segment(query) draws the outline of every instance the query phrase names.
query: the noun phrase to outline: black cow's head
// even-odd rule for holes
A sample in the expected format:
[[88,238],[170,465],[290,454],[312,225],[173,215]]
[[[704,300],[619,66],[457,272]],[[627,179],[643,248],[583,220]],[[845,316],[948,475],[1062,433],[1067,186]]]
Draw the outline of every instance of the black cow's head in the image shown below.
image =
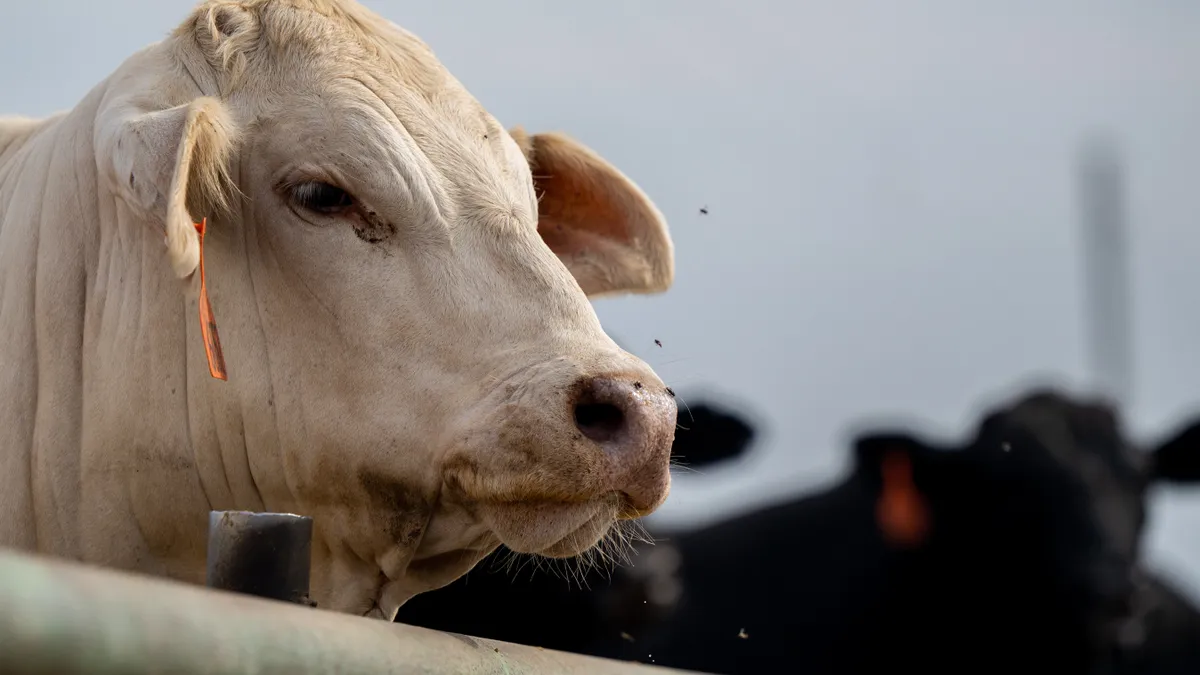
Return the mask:
[[1029,611],[1052,613],[1050,606],[1086,617],[1090,639],[1110,640],[1131,603],[1145,517],[1147,489],[1157,482],[1200,482],[1200,420],[1142,451],[1125,437],[1116,413],[1103,402],[1074,399],[1053,390],[1037,390],[986,414],[973,439],[963,446],[936,446],[905,433],[859,435],[855,445],[859,472],[878,493],[877,521],[884,537],[898,548],[913,553],[936,552],[946,580],[992,569],[997,598],[1018,584],[1045,596],[1047,605]]

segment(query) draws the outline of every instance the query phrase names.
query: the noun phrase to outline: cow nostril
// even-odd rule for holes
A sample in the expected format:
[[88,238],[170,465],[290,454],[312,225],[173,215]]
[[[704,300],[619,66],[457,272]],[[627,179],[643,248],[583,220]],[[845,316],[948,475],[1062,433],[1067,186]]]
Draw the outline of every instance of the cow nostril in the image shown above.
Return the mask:
[[575,406],[575,422],[580,431],[587,437],[595,442],[602,443],[613,440],[624,425],[624,414],[621,409],[614,405],[606,403],[580,403]]

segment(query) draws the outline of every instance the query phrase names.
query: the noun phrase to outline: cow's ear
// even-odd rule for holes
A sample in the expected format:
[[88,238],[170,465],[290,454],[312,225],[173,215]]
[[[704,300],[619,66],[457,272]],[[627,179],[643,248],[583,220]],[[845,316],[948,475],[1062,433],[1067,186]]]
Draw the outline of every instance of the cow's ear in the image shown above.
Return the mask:
[[1200,420],[1196,420],[1171,436],[1152,450],[1148,458],[1148,478],[1153,482],[1180,483],[1200,483]]
[[674,271],[673,247],[664,217],[637,185],[593,151],[563,134],[555,133],[527,134],[519,127],[510,131],[529,163],[538,200],[538,230],[546,244],[559,256],[588,296],[622,293],[655,293],[667,290],[673,283]]
[[170,264],[179,278],[187,278],[199,263],[199,243],[194,224],[206,217],[212,218],[226,211],[237,189],[229,174],[229,166],[237,141],[237,129],[226,106],[216,98],[201,97],[181,105],[159,109],[137,104],[134,99],[114,103],[103,114],[99,124],[97,147],[101,157],[112,158],[104,167],[114,193],[140,218],[163,228]]
[[932,525],[931,510],[927,499],[920,490],[915,479],[915,466],[927,453],[925,446],[908,434],[867,434],[856,438],[854,449],[859,471],[877,491],[874,515],[881,534],[887,543],[900,548],[913,548],[922,545],[929,537]]
[[679,428],[676,432],[671,454],[673,458],[689,468],[706,467],[742,456],[755,436],[755,430],[742,418],[732,413],[719,411],[707,403],[686,407],[679,411]]

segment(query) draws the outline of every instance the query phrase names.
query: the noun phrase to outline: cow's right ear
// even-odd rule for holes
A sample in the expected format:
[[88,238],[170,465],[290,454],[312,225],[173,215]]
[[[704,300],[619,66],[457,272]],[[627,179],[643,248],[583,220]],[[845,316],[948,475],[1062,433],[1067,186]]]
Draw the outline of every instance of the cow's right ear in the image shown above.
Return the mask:
[[558,133],[527,134],[518,126],[508,131],[529,164],[538,201],[538,231],[546,245],[559,257],[589,298],[622,293],[659,293],[668,289],[674,281],[674,250],[665,219],[654,204],[636,184],[594,151],[568,136]]
[[1148,456],[1147,476],[1150,482],[1181,483],[1200,483],[1200,420],[1196,420],[1159,444]]
[[107,174],[112,189],[140,218],[163,228],[171,267],[179,278],[186,278],[197,268],[199,261],[199,241],[194,224],[206,217],[210,218],[226,211],[237,189],[229,174],[229,165],[238,140],[237,128],[227,107],[217,98],[199,97],[188,103],[164,109],[147,109],[129,100],[115,103],[103,114],[99,124],[97,146],[100,157],[111,158]]

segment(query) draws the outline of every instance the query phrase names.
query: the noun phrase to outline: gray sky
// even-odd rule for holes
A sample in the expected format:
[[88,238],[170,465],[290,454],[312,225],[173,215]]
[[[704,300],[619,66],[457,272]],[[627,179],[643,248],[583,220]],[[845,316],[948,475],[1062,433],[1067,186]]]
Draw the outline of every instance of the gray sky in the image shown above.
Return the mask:
[[[978,3],[949,0],[798,2],[763,0],[606,0],[602,2],[442,0],[426,3],[368,0],[367,4],[424,38],[471,91],[506,125],[565,130],[599,151],[642,185],[668,217],[677,249],[677,286],[663,296],[600,301],[597,310],[612,335],[647,360],[687,398],[710,392],[746,406],[767,428],[757,458],[727,473],[680,477],[659,522],[688,524],[828,482],[844,469],[846,425],[857,420],[914,416],[932,431],[961,434],[982,405],[1035,375],[1079,385],[1085,376],[1073,155],[1084,135],[1097,128],[1117,134],[1128,160],[1135,293],[1136,397],[1128,419],[1141,435],[1164,431],[1200,409],[1200,312],[1196,312],[1200,146],[1200,5],[1188,1],[1030,0]],[[186,16],[191,0],[46,0],[6,5],[0,33],[0,113],[39,114],[69,107],[135,49],[159,38]],[[1163,490],[1154,499],[1149,540],[1154,562],[1186,580],[1200,599],[1200,490]]]

